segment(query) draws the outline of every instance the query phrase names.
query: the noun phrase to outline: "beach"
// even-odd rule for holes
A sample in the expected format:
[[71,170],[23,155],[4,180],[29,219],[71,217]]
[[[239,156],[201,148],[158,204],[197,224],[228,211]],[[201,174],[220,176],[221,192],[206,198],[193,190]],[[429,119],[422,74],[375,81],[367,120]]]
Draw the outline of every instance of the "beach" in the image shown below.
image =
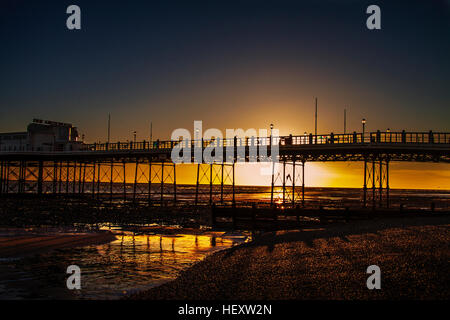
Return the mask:
[[[213,254],[180,274],[177,279],[152,289],[129,296],[128,299],[223,300],[282,300],[299,299],[326,300],[421,299],[449,299],[450,278],[448,272],[450,258],[449,233],[450,219],[449,215],[434,216],[427,217],[388,218],[346,223],[339,223],[311,229],[272,232],[264,234],[250,242]],[[381,289],[369,290],[365,284],[369,275],[366,271],[369,265],[378,265],[381,271]]]
[[58,249],[79,247],[96,244],[106,243],[116,239],[115,235],[110,232],[69,232],[61,230],[55,231],[50,231],[37,228],[28,228],[22,229],[8,228],[4,228],[0,230],[0,257],[5,258],[36,254]]

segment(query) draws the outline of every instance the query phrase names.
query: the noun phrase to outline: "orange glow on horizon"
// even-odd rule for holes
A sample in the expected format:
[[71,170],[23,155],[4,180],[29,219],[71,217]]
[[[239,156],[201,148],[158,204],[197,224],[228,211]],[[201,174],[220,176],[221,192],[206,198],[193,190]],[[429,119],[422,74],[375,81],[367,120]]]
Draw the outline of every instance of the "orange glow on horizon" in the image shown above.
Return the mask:
[[[450,175],[449,164],[443,163],[408,163],[392,162],[390,165],[390,187],[401,189],[429,189],[450,190]],[[305,166],[305,187],[327,187],[360,188],[363,184],[363,163],[359,162],[341,162],[329,163],[307,162]],[[271,166],[267,163],[239,163],[235,165],[235,185],[262,186],[271,186]],[[183,164],[177,165],[176,174],[177,184],[195,184],[197,176],[197,164]],[[126,170],[127,183],[134,183],[135,164],[127,164]],[[213,172],[216,176],[213,182],[215,185],[220,184],[220,165]],[[225,184],[231,184],[231,167],[229,171],[224,175],[226,179]],[[145,173],[148,177],[148,165],[139,165]],[[138,182],[142,183],[146,181],[145,177],[141,175],[140,168]],[[209,178],[200,179],[200,183],[205,184],[209,184]],[[158,170],[160,175],[160,166],[154,165],[153,170]],[[206,170],[206,175],[209,175],[208,165],[203,165]],[[158,183],[157,179],[152,173],[153,179],[153,183]],[[300,165],[295,170],[301,170]],[[170,169],[165,169],[166,174]],[[276,184],[281,184],[279,179]],[[300,181],[296,180],[297,186]],[[292,172],[287,170],[287,174]],[[290,181],[286,183],[289,185]]]

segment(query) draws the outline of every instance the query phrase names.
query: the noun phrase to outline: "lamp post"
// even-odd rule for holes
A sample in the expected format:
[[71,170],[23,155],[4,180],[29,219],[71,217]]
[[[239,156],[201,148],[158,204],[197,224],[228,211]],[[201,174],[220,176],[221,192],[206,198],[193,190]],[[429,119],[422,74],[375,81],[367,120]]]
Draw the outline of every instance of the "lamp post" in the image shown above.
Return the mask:
[[364,117],[361,122],[362,122],[362,142],[364,142],[365,128],[366,120]]
[[137,132],[135,131],[133,132],[134,138],[133,142],[134,140],[134,145],[136,142],[136,136]]

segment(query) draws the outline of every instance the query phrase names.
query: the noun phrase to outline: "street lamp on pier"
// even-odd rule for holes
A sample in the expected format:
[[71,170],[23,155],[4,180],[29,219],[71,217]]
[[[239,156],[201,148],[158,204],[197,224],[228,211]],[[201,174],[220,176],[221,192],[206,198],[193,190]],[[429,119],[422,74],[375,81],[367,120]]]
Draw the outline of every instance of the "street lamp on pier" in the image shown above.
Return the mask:
[[361,122],[362,122],[362,142],[364,142],[365,128],[366,120],[364,117]]
[[361,121],[361,122],[363,126],[363,136],[364,138],[364,134],[366,131],[366,120],[364,117]]

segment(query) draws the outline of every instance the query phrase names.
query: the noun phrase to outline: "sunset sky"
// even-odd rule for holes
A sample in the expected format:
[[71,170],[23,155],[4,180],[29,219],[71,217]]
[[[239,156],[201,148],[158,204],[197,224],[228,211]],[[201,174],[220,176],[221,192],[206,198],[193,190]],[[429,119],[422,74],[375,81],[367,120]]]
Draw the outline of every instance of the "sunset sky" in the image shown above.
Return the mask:
[[[439,131],[450,132],[450,1],[359,1],[355,0],[295,1],[278,0],[262,1],[207,0],[183,1],[37,1],[5,0],[0,5],[0,132],[22,131],[33,118],[70,122],[77,126],[89,142],[106,141],[108,112],[112,119],[112,140],[131,140],[136,129],[138,140],[149,139],[149,127],[152,120],[154,139],[168,139],[175,128],[192,129],[194,120],[203,120],[203,128],[268,128],[271,122],[284,134],[301,134],[314,131],[314,97],[318,96],[319,106],[318,132],[343,132],[343,109],[347,108],[347,131],[361,131],[361,118],[367,118],[366,131],[384,130]],[[392,187],[418,187],[450,189],[449,166],[441,164],[393,164],[392,169]],[[355,164],[311,164],[307,176],[307,185],[362,186],[362,165]],[[366,7],[372,3],[381,7],[382,29],[373,31],[366,28]],[[76,3],[81,9],[82,29],[73,31],[66,29],[66,7]],[[241,184],[263,183],[264,178],[255,179],[248,168],[239,173],[238,179]]]

